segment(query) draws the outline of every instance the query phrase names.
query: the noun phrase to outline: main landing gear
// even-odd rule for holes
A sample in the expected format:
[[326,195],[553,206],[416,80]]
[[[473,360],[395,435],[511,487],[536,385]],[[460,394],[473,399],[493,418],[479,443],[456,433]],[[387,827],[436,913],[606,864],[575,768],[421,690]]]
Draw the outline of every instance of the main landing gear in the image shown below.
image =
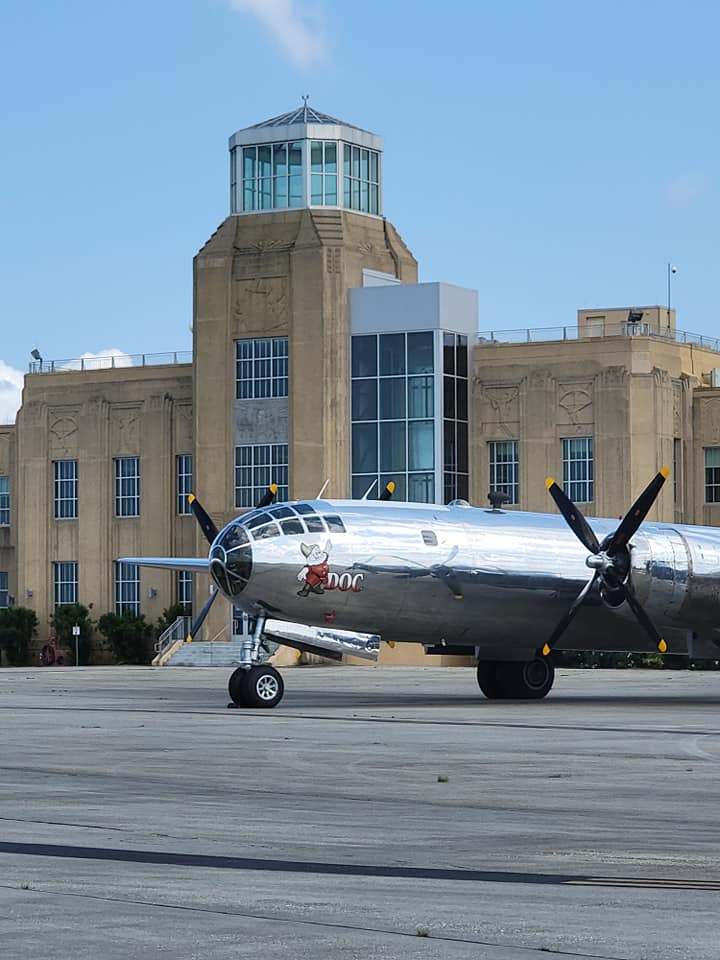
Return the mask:
[[549,659],[537,657],[532,660],[523,662],[507,661],[479,661],[477,667],[477,679],[481,690],[488,699],[540,699],[546,696],[554,682],[554,668]]
[[281,674],[269,664],[252,666],[248,668],[238,667],[230,677],[228,685],[229,694],[234,705],[238,707],[259,708],[269,709],[274,707],[281,701],[284,691],[284,684]]

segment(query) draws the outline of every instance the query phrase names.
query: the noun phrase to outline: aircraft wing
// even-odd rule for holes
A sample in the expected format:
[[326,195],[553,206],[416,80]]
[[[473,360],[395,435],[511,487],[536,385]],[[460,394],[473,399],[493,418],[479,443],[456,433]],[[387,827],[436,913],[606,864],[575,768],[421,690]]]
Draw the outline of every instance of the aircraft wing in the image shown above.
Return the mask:
[[169,558],[165,557],[157,558],[151,558],[145,557],[141,558],[123,557],[118,560],[118,562],[138,565],[139,566],[196,573],[207,573],[209,568],[209,561],[207,557],[203,558]]

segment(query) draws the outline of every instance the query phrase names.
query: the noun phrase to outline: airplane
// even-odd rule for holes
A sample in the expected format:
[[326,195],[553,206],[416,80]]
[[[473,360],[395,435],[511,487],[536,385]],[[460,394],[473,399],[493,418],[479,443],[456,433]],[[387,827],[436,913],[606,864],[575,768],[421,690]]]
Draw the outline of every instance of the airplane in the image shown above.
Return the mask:
[[546,514],[502,509],[504,494],[490,492],[490,508],[471,507],[465,500],[445,504],[389,502],[395,485],[390,482],[377,500],[308,500],[274,503],[277,487],[273,483],[256,507],[219,529],[192,493],[190,506],[210,546],[207,558],[123,558],[122,562],[166,569],[209,573],[213,583],[210,597],[192,625],[187,640],[195,637],[218,593],[255,619],[254,630],[243,641],[239,665],[227,684],[233,706],[273,709],[284,696],[283,676],[267,661],[279,643],[340,660],[344,653],[377,660],[380,641],[421,643],[429,654],[471,655],[476,659],[478,685],[488,699],[541,699],[554,684],[553,650],[660,651],[715,658],[720,646],[720,531],[710,527],[644,522],[670,471],[663,466],[622,519],[587,519],[551,477],[545,484],[560,514]]

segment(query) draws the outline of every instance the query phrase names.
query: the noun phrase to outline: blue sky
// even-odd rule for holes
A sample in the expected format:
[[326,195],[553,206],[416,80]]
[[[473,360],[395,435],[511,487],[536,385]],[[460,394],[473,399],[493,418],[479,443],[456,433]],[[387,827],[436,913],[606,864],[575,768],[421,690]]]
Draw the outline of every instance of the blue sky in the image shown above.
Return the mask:
[[678,265],[671,294],[681,329],[720,337],[717,304],[720,142],[718,119],[720,6],[708,0],[581,3],[562,0],[342,2],[338,0],[64,0],[5,0],[0,9],[2,148],[0,166],[0,422],[12,419],[30,350],[37,346],[46,359],[71,358],[112,348],[133,354],[190,349],[193,256],[228,213],[228,136],[235,130],[294,108],[308,92],[314,107],[384,136],[384,214],[393,221],[420,262],[420,278],[475,287],[479,292],[481,330],[573,324],[577,308],[665,303],[668,260]]

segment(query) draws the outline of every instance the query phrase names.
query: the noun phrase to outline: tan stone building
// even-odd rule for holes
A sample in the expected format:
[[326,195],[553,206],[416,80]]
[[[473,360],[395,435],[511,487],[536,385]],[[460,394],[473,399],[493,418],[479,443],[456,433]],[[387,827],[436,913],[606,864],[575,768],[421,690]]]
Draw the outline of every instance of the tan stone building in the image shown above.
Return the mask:
[[[489,487],[507,492],[510,508],[549,510],[544,478],[553,474],[590,515],[620,515],[662,463],[674,473],[654,508],[656,519],[715,524],[720,510],[720,344],[676,332],[674,312],[661,307],[579,311],[576,326],[543,331],[477,332],[477,294],[442,284],[417,284],[417,263],[396,230],[382,215],[382,143],[379,137],[306,107],[238,132],[230,140],[231,212],[195,257],[193,354],[67,362],[35,361],[27,378],[15,427],[0,427],[0,605],[19,603],[37,610],[43,641],[54,605],[75,600],[92,607],[93,615],[130,607],[154,621],[171,602],[207,597],[207,579],[143,570],[115,563],[122,556],[200,555],[206,546],[189,513],[185,496],[193,489],[218,525],[254,503],[271,480],[286,498],[314,497],[326,483],[332,497],[359,496],[393,478],[401,498],[432,500],[463,498],[484,505]],[[232,621],[226,605],[217,603],[205,627],[206,638],[229,636]]]

